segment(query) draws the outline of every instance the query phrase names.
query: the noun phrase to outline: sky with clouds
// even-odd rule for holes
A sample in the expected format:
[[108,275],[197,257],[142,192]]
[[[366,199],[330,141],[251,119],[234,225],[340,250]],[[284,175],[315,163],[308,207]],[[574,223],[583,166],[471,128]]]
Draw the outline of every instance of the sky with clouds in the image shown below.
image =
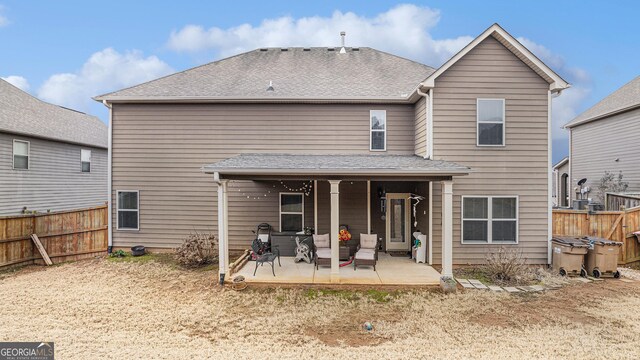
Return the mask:
[[260,47],[315,46],[339,45],[339,31],[346,30],[348,45],[373,47],[436,67],[440,65],[493,23],[497,22],[573,85],[553,102],[554,162],[567,154],[567,134],[560,126],[639,74],[637,42],[640,26],[635,18],[640,4],[634,1],[618,1],[605,5],[600,1],[482,1],[439,1],[405,2],[375,1],[327,1],[315,3],[294,1],[225,3],[224,8],[212,2],[182,1],[173,5],[156,6],[155,2],[114,0],[100,7],[78,0],[51,2],[19,0],[0,0],[0,41],[3,45],[0,60],[0,77],[46,101],[94,114],[107,121],[107,111],[90,97],[146,81],[208,62]]

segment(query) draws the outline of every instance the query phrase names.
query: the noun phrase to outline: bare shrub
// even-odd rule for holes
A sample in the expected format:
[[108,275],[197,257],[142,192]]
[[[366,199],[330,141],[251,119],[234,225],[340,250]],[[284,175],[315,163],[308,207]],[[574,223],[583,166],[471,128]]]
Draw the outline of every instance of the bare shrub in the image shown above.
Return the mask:
[[176,250],[176,259],[179,264],[186,267],[197,267],[213,263],[218,260],[218,243],[217,239],[213,234],[207,233],[201,233],[195,232],[190,234]]
[[606,192],[616,193],[624,193],[627,189],[629,185],[628,182],[623,181],[623,174],[621,170],[617,175],[612,172],[605,171],[604,175],[599,181],[597,185],[598,191],[597,195],[601,203],[604,203],[605,197]]
[[487,275],[497,282],[506,283],[522,283],[530,280],[532,273],[526,264],[526,260],[523,256],[522,252],[516,248],[510,248],[500,247],[495,251],[489,252],[486,257],[486,265]]

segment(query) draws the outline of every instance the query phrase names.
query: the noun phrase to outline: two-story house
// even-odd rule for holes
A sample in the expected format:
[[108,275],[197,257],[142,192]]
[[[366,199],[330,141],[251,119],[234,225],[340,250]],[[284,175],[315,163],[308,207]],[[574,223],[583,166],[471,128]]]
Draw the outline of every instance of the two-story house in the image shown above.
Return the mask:
[[107,200],[107,147],[108,129],[105,123],[96,117],[42,101],[0,79],[0,215],[17,215],[27,211],[43,212],[75,209],[103,205]]
[[569,131],[569,157],[566,167],[560,176],[564,175],[567,180],[566,204],[571,205],[573,200],[578,198],[574,190],[581,179],[587,179],[583,186],[589,188],[590,192],[582,197],[598,202],[603,202],[605,195],[600,193],[598,186],[605,173],[609,172],[617,175],[623,173],[623,179],[628,185],[627,192],[635,194],[640,194],[640,168],[637,161],[640,156],[640,149],[637,145],[637,141],[640,134],[640,76],[638,76],[579,115],[563,127]]
[[141,244],[151,248],[175,248],[190,231],[213,231],[219,236],[221,279],[229,268],[228,250],[249,248],[257,223],[271,223],[277,231],[298,231],[311,226],[319,234],[330,233],[332,253],[331,280],[339,283],[338,236],[340,224],[348,224],[355,239],[361,234],[378,234],[383,252],[408,252],[413,243],[412,232],[417,230],[428,236],[417,257],[429,265],[440,265],[443,275],[450,276],[454,265],[483,263],[488,252],[499,246],[518,247],[531,264],[547,264],[551,230],[550,121],[551,96],[570,86],[500,26],[494,24],[438,69],[367,47],[307,48],[261,48],[95,98],[110,108],[111,170],[109,178],[112,212],[109,244],[117,248]]

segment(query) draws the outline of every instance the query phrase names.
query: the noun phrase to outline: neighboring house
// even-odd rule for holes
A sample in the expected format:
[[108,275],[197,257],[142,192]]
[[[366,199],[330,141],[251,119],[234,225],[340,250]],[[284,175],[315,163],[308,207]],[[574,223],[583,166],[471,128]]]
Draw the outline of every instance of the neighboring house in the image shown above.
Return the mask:
[[[575,187],[580,179],[587,178],[586,184],[591,190],[588,197],[598,202],[598,184],[606,171],[616,174],[623,172],[623,180],[629,183],[628,192],[640,193],[640,147],[637,142],[640,137],[640,77],[637,77],[602,100],[581,114],[564,126],[569,132],[569,171],[570,187]],[[569,199],[575,199],[576,194],[569,191]]]
[[[569,85],[496,23],[438,69],[370,48],[263,48],[227,58],[133,87],[96,97],[111,109],[112,155],[112,246],[125,247],[140,244],[155,248],[175,248],[191,230],[217,232],[221,247],[220,272],[224,276],[228,263],[228,249],[248,249],[257,223],[268,222],[278,230],[298,231],[308,226],[332,235],[332,280],[339,278],[337,256],[339,224],[348,224],[356,240],[360,233],[375,233],[381,238],[383,251],[409,251],[412,230],[427,234],[425,262],[442,266],[443,275],[452,275],[452,265],[483,263],[489,250],[504,246],[520,248],[530,263],[547,264],[551,228],[550,97]],[[424,196],[412,217],[410,194]]]
[[79,112],[44,102],[0,79],[0,215],[16,215],[21,213],[24,209],[41,212],[73,209],[101,205],[107,201],[107,126],[98,118]]
[[567,207],[570,205],[569,200],[569,194],[572,190],[570,186],[569,175],[569,157],[565,157],[552,167],[553,178],[552,191],[553,205],[557,207]]

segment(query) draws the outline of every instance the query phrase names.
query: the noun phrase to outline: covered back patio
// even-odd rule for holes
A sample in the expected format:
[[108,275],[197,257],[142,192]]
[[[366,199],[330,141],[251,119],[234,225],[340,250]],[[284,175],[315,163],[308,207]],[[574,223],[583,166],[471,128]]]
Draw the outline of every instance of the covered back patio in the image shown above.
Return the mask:
[[[311,155],[285,154],[242,154],[204,167],[203,172],[212,174],[218,186],[218,225],[220,282],[224,283],[229,270],[229,181],[240,180],[258,182],[281,181],[312,181],[314,194],[313,205],[314,225],[318,224],[318,215],[328,216],[326,228],[318,233],[329,233],[330,240],[330,266],[320,267],[305,263],[295,263],[292,257],[280,257],[281,266],[275,265],[277,276],[273,276],[271,269],[260,269],[253,275],[254,263],[246,265],[238,271],[249,282],[321,284],[426,285],[437,283],[440,276],[452,276],[452,252],[453,180],[455,176],[467,175],[470,168],[449,162],[425,159],[414,155]],[[372,234],[371,201],[383,200],[381,205],[384,209],[385,198],[402,197],[407,210],[401,219],[411,218],[409,207],[411,193],[380,195],[380,188],[372,188],[372,183],[402,189],[403,185],[411,182],[424,184],[428,195],[423,199],[428,205],[423,214],[428,217],[428,228],[425,234],[427,243],[422,244],[421,255],[414,252],[413,257],[417,260],[410,260],[410,247],[406,256],[390,256],[391,244],[387,240],[385,251],[378,254],[376,269],[358,266],[357,272],[352,265],[345,266],[339,239],[341,222],[340,185],[345,182],[366,184],[366,196],[362,195],[361,200],[367,202],[366,213],[360,214],[367,224],[360,229],[361,234]],[[439,182],[442,188],[441,201],[441,240],[433,238],[433,182]],[[441,246],[442,259],[432,259],[432,247],[435,239]],[[414,228],[410,225],[401,227],[407,235],[401,240],[406,244],[414,242],[408,230]],[[442,264],[441,275],[430,266],[418,262]],[[324,182],[328,192],[318,198],[318,186]],[[318,206],[324,200],[328,208],[319,214]],[[387,238],[391,225],[387,219]],[[385,234],[377,234],[381,241]],[[412,216],[416,218],[415,207]]]

